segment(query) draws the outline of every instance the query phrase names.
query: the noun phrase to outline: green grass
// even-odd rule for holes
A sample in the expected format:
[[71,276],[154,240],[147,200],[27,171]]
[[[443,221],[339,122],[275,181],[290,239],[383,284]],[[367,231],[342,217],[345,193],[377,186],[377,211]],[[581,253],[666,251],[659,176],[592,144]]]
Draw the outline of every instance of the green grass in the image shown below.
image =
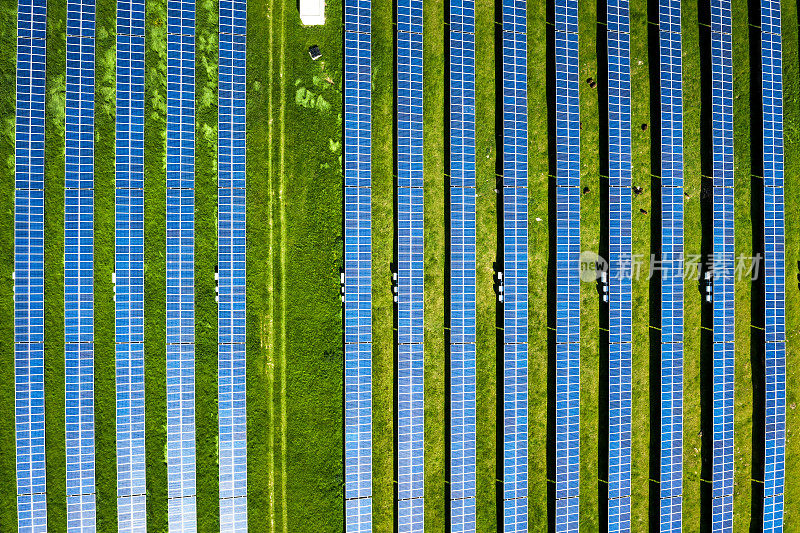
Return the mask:
[[372,6],[372,221],[373,234],[372,247],[373,361],[372,374],[373,396],[373,528],[377,531],[391,531],[394,523],[395,478],[394,467],[394,401],[394,345],[393,298],[387,284],[391,283],[391,264],[394,259],[394,239],[392,231],[376,231],[377,228],[393,228],[394,218],[394,121],[394,43],[393,4],[376,2]]
[[45,232],[44,257],[45,269],[44,292],[45,314],[45,368],[44,373],[45,391],[46,456],[48,527],[55,531],[66,530],[65,416],[64,357],[64,192],[65,59],[66,47],[65,27],[66,9],[64,4],[48,6],[47,34],[47,61],[45,143]]
[[[342,340],[338,277],[341,265],[341,1],[328,4],[328,24],[321,28],[302,28],[293,0],[250,1],[248,54],[248,467],[251,530],[277,532],[342,530]],[[373,4],[373,520],[376,531],[391,531],[394,523],[394,372],[393,305],[390,284],[393,257],[394,25],[392,3]],[[197,345],[197,496],[200,530],[218,529],[216,307],[212,266],[216,263],[217,0],[203,0],[197,5],[196,258]],[[149,531],[167,530],[165,345],[164,349],[166,0],[147,0],[145,186],[146,426]],[[429,531],[445,529],[445,195],[444,138],[444,4],[425,3],[426,526]],[[497,260],[497,199],[493,190],[498,146],[495,132],[495,3],[479,2],[477,6],[477,123],[476,125],[478,247],[478,530],[497,528],[497,357],[492,263]],[[547,524],[547,296],[549,190],[544,3],[529,2],[529,529],[543,531]],[[97,4],[95,265],[98,528],[112,531],[116,524],[113,304],[109,272],[113,270],[114,3],[110,0]],[[46,421],[49,526],[54,532],[65,530],[64,364],[63,364],[64,7],[50,3],[46,129]],[[639,123],[650,123],[650,64],[646,5],[631,4],[633,181],[646,191],[633,199],[633,253],[641,258],[643,275],[634,282],[632,521],[634,531],[647,529],[650,507],[649,286],[651,149],[659,149],[651,130],[641,131]],[[581,285],[581,530],[598,530],[598,403],[603,384],[600,379],[598,297],[593,285]],[[697,3],[683,2],[684,50],[685,251],[687,260],[700,252],[700,51]],[[792,430],[799,422],[800,373],[791,371],[799,350],[794,333],[800,325],[800,292],[794,290],[795,261],[800,257],[800,193],[786,187],[787,332],[786,530],[792,530],[798,520],[798,483],[791,475],[800,462],[800,443]],[[690,529],[701,520],[700,297],[693,280],[685,281],[684,522]],[[735,530],[747,530],[751,520],[752,367],[750,362],[750,280],[736,281]],[[734,129],[736,158],[736,255],[752,254],[752,226],[750,221],[750,73],[747,11],[734,9]],[[582,248],[597,251],[601,239],[598,92],[581,83],[581,184],[592,191],[581,198]],[[786,176],[789,185],[800,167],[800,56],[798,56],[797,4],[785,1],[783,17]],[[6,135],[0,143],[0,180],[13,187],[14,39],[3,35],[0,108]],[[13,195],[0,199],[0,310],[11,316]],[[597,3],[581,2],[580,77],[606,77],[597,69]],[[0,332],[0,411],[13,409],[13,326],[9,320]],[[15,503],[12,490],[0,497],[0,524],[15,524]],[[15,486],[15,465],[12,453],[0,457],[0,481]],[[13,416],[0,420],[0,444],[14,446]],[[314,43],[323,49],[323,60],[312,63],[305,50]],[[8,6],[0,9],[0,20],[12,25],[17,12]]]
[[445,498],[449,498],[445,481],[445,428],[448,423],[445,410],[445,344],[444,329],[445,321],[444,294],[445,262],[445,196],[450,194],[445,185],[445,176],[444,159],[445,81],[440,67],[446,60],[444,44],[445,14],[442,3],[435,0],[428,0],[424,3],[425,23],[423,40],[424,46],[423,62],[426,66],[423,91],[424,127],[424,256],[425,265],[424,284],[426,297],[424,306],[425,328],[424,336],[425,458],[425,525],[428,530],[439,531],[445,529]]
[[[800,411],[796,408],[800,397],[800,372],[796,370],[800,351],[797,334],[800,329],[800,293],[796,284],[797,262],[800,258],[800,192],[794,180],[800,171],[800,85],[798,79],[800,72],[798,45],[798,5],[785,0],[782,4],[782,31],[784,74],[784,116],[785,170],[786,186],[785,190],[786,280],[786,316],[787,346],[786,361],[787,375],[786,444],[785,513],[784,518],[785,530],[790,531],[800,526],[800,481],[795,475],[800,469],[800,442],[796,437],[796,429],[800,423]],[[739,476],[744,484],[747,480],[746,476]]]
[[[14,144],[15,132],[16,58],[15,35],[11,32],[3,32],[0,36],[0,111],[2,135],[0,142],[0,181],[7,192],[0,197],[0,281],[0,316],[13,317],[14,309],[12,272],[14,268],[14,196],[11,192],[15,186],[15,148]],[[0,523],[12,528],[16,521],[16,457],[11,451],[15,449],[15,422],[13,414],[15,407],[15,376],[14,324],[12,320],[4,320],[0,329],[0,413],[5,413],[0,419],[0,449],[6,450],[0,457],[0,485],[8,488],[0,496]],[[0,24],[8,29],[16,24],[16,7],[12,4],[5,4],[0,9]]]
[[249,527],[258,531],[277,531],[272,527],[270,505],[274,507],[274,491],[270,480],[275,470],[272,461],[273,441],[270,437],[274,427],[272,416],[273,408],[273,397],[265,392],[271,389],[273,366],[270,361],[268,325],[271,317],[271,298],[268,292],[269,274],[269,246],[268,207],[270,199],[266,185],[270,183],[265,172],[271,159],[268,143],[273,122],[269,119],[267,90],[272,76],[266,64],[270,54],[264,53],[273,34],[268,28],[268,5],[248,2],[248,22],[247,107],[248,140],[247,147],[247,217],[248,223],[247,272],[249,289],[247,293],[247,356],[248,514]]
[[476,230],[476,391],[481,399],[477,407],[476,439],[477,485],[476,510],[477,528],[481,531],[496,530],[497,516],[495,510],[497,469],[496,465],[497,425],[496,408],[499,402],[496,397],[497,388],[496,377],[497,364],[496,335],[496,296],[494,290],[494,271],[493,264],[497,259],[497,217],[495,168],[498,147],[495,135],[495,61],[494,50],[495,28],[494,5],[489,3],[480,3],[476,8],[476,100],[481,119],[476,123]]
[[197,499],[198,531],[219,531],[219,485],[217,375],[218,366],[217,305],[215,299],[214,267],[217,263],[217,159],[218,117],[217,113],[218,49],[218,1],[204,0],[197,3],[196,22],[195,91],[196,120],[195,148],[195,380]]
[[[280,261],[279,291],[282,323],[280,328],[281,362],[280,410],[282,414],[281,457],[284,531],[334,531],[342,529],[343,468],[342,461],[343,393],[342,312],[339,297],[339,272],[342,266],[342,225],[341,154],[342,72],[341,3],[328,3],[326,10],[327,24],[323,27],[301,27],[294,0],[282,0],[281,11],[283,49],[275,49],[274,55],[282,57],[276,86],[283,101],[277,114],[279,151],[273,179],[277,182],[273,192],[279,220],[281,247],[275,258]],[[312,62],[306,50],[316,43],[323,52],[323,59]],[[316,95],[316,105],[311,107],[308,99],[309,91]]]
[[[95,453],[96,489],[96,516],[98,529],[114,531],[117,527],[116,412],[115,358],[110,355],[115,353],[115,311],[111,273],[115,268],[115,187],[115,166],[113,157],[96,157],[95,161],[94,266],[94,351]],[[116,3],[111,1],[97,3],[96,23],[95,92],[95,154],[113,154],[115,149],[116,65],[115,53],[116,31]]]
[[145,262],[144,280],[145,346],[145,409],[146,441],[147,523],[149,531],[167,531],[166,411],[165,312],[165,264],[165,206],[166,132],[165,128],[166,106],[166,0],[148,0],[146,6],[145,94],[145,184],[144,188],[145,238],[144,258]]

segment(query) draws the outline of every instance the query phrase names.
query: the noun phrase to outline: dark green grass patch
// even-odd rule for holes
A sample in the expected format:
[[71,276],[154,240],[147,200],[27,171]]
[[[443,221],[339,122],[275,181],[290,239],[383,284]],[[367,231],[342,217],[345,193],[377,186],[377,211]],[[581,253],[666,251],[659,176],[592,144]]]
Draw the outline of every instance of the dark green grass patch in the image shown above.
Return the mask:
[[[278,186],[273,189],[279,214],[280,246],[274,258],[281,264],[280,286],[282,310],[280,314],[281,374],[281,468],[283,472],[285,516],[284,529],[290,531],[334,531],[342,529],[343,467],[342,463],[343,391],[342,371],[343,365],[341,306],[339,295],[339,271],[342,265],[342,235],[341,142],[342,70],[341,3],[328,3],[326,10],[327,24],[323,27],[301,27],[294,0],[283,0],[281,10],[283,50],[274,50],[285,55],[274,82],[281,90],[281,102],[277,117],[280,137],[277,163],[273,179]],[[313,63],[306,50],[313,44],[319,45],[324,57]]]
[[64,362],[64,178],[65,58],[66,48],[65,25],[66,11],[65,4],[48,6],[47,35],[47,60],[45,144],[45,237],[44,252],[45,274],[44,296],[45,312],[45,368],[44,372],[45,392],[46,455],[48,526],[52,531],[66,531],[65,413]]
[[144,255],[145,267],[144,277],[145,349],[145,411],[147,464],[146,469],[147,491],[147,522],[149,531],[165,531],[167,527],[166,409],[165,314],[166,301],[165,296],[165,229],[166,65],[166,0],[148,0],[146,5],[145,96],[145,183],[144,187],[145,239]]
[[271,531],[269,510],[271,465],[269,461],[272,444],[268,437],[272,424],[268,417],[273,399],[267,395],[269,374],[266,326],[268,319],[269,296],[267,292],[268,274],[268,228],[266,223],[269,198],[266,193],[266,173],[269,157],[267,142],[271,121],[267,109],[267,89],[271,84],[266,63],[269,37],[267,17],[268,5],[249,2],[248,6],[247,103],[247,277],[248,281],[247,300],[247,354],[248,518],[249,528],[258,531]]
[[197,481],[197,518],[199,531],[219,531],[218,406],[217,397],[218,350],[217,305],[215,299],[214,267],[217,263],[217,143],[218,121],[217,109],[218,57],[218,3],[213,0],[205,0],[197,3],[196,26],[195,85],[196,89],[195,176],[195,390]]
[[372,271],[373,361],[372,374],[373,396],[373,527],[380,532],[393,529],[395,504],[394,441],[394,338],[393,297],[390,289],[391,265],[394,259],[394,235],[392,230],[394,218],[394,106],[394,41],[393,6],[391,2],[372,3],[372,200],[373,256]]
[[94,355],[95,453],[96,515],[98,530],[112,531],[117,529],[116,483],[116,400],[115,377],[115,311],[111,273],[115,268],[115,166],[114,162],[115,138],[116,97],[115,78],[116,3],[112,0],[97,3],[95,47],[95,100],[94,233]]

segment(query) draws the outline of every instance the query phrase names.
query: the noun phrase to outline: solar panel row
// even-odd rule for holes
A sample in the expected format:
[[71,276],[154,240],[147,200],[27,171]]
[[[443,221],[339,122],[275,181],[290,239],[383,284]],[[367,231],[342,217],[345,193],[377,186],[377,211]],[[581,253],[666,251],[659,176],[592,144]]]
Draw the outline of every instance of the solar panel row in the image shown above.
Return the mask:
[[556,363],[555,524],[556,532],[578,531],[579,521],[579,481],[580,459],[579,426],[580,390],[580,301],[579,294],[580,272],[580,132],[578,73],[578,0],[556,0],[555,6],[556,149],[556,295]]
[[144,145],[144,28],[145,0],[117,0],[116,143],[115,296],[117,450],[117,488],[118,532],[143,533],[146,529],[146,488],[144,370]]
[[527,421],[528,399],[527,381],[528,279],[528,202],[527,177],[528,163],[527,114],[527,59],[526,0],[514,0],[503,3],[502,17],[503,61],[503,246],[503,329],[504,355],[502,388],[504,421],[503,478],[503,530],[507,532],[526,531],[528,519],[528,426]]
[[660,0],[659,7],[661,132],[661,225],[662,229],[660,262],[661,286],[661,445],[660,456],[661,531],[681,531],[682,473],[683,333],[683,190],[682,93],[681,63],[680,0]]
[[632,331],[632,301],[631,282],[632,276],[631,189],[632,185],[631,148],[631,113],[629,9],[628,0],[611,0],[607,4],[608,119],[609,165],[609,255],[608,259],[609,353],[608,411],[609,430],[607,480],[608,484],[607,531],[630,531],[631,471]]
[[449,63],[450,177],[450,298],[449,302],[450,382],[450,485],[450,530],[454,532],[475,532],[476,476],[476,405],[475,330],[476,304],[475,281],[476,272],[475,149],[475,13],[474,0],[456,0],[450,3]]
[[733,495],[734,371],[734,230],[733,117],[731,7],[731,0],[718,0],[710,3],[711,39],[713,167],[713,253],[712,276],[713,334],[714,342],[712,488],[712,529],[720,533],[733,531]]
[[397,372],[397,405],[398,413],[397,438],[398,456],[397,519],[399,533],[422,531],[424,526],[424,290],[423,117],[423,0],[399,0],[396,6],[397,34],[397,85],[396,94],[397,102],[397,302],[396,306],[398,351]]
[[195,6],[193,0],[169,0],[167,27],[167,98],[166,237],[166,346],[167,412],[168,517],[170,531],[191,532],[196,531],[196,466],[194,392],[195,353],[194,348],[194,104],[195,91],[194,80],[195,57],[194,16]]
[[95,476],[93,366],[94,360],[93,327],[94,275],[93,271],[94,217],[94,178],[93,174],[94,148],[94,0],[68,0],[67,5],[66,47],[64,239],[65,387],[66,498],[68,531],[95,530]]
[[345,195],[344,229],[345,233],[344,266],[345,378],[345,526],[348,533],[372,532],[372,411],[371,262],[371,50],[370,22],[371,12],[371,0],[345,0],[344,89],[344,163]]
[[18,529],[22,531],[47,532],[44,395],[44,320],[43,297],[44,273],[44,184],[46,31],[46,0],[20,0],[18,4],[15,139],[14,328],[16,465]]
[[246,27],[247,7],[246,0],[222,0],[220,4],[219,37],[218,156],[218,369],[220,530],[231,533],[247,531],[247,441],[246,398],[246,121]]
[[782,62],[780,4],[779,0],[763,0],[761,4],[761,60],[764,194],[764,262],[765,306],[765,435],[763,527],[764,532],[777,532],[783,530],[786,422],[785,417],[786,390],[785,276],[785,229],[784,224]]

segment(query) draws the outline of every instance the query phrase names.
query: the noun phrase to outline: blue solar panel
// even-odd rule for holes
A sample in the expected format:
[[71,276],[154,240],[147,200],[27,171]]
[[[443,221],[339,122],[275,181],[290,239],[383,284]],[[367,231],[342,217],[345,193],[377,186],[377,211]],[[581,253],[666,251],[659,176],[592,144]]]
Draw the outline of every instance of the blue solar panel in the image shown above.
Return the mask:
[[396,298],[398,357],[397,369],[398,421],[397,437],[398,455],[398,486],[397,495],[398,531],[403,532],[422,531],[424,524],[424,344],[424,285],[423,120],[423,73],[422,0],[399,0],[397,4],[396,64],[397,86],[396,92],[397,124],[397,258],[397,294]]
[[681,531],[682,469],[683,343],[683,169],[682,103],[680,0],[661,0],[659,6],[661,133],[661,224],[662,228],[660,264],[661,280],[661,444],[660,457],[661,531]]
[[221,531],[231,533],[247,531],[247,433],[246,402],[246,91],[246,27],[247,5],[245,0],[221,0],[220,5],[219,36],[218,166],[218,343],[219,473],[220,522]]
[[786,401],[785,258],[785,224],[783,178],[783,110],[780,2],[776,0],[763,0],[761,4],[761,30],[762,56],[761,60],[764,193],[764,274],[765,298],[765,418],[763,530],[771,532],[783,531],[783,499],[785,476]]
[[14,324],[15,416],[17,500],[18,527],[22,531],[47,532],[44,395],[44,311],[43,307],[44,265],[44,160],[46,2],[42,0],[20,0],[18,4],[16,88],[15,149]]
[[712,81],[713,188],[713,242],[712,289],[714,356],[712,486],[712,526],[715,532],[733,532],[734,420],[734,362],[735,358],[734,335],[734,222],[733,95],[731,17],[731,4],[729,0],[716,0],[710,4]]
[[608,446],[608,500],[607,505],[608,531],[630,531],[631,465],[632,333],[632,298],[631,285],[633,257],[632,253],[631,202],[631,131],[629,13],[628,0],[615,0],[607,3],[608,118],[609,168],[609,238],[608,279],[609,344],[608,367],[609,371],[608,394],[609,439]]
[[[556,193],[556,347],[555,494],[555,532],[578,531],[580,453],[579,437],[580,375],[580,162],[580,130],[578,72],[578,0],[557,0],[555,6],[555,60],[556,166],[555,171]],[[625,110],[619,108],[613,118],[619,120],[619,113]],[[620,96],[618,87],[613,96]]]
[[502,386],[504,426],[503,431],[503,532],[527,531],[528,483],[528,426],[527,422],[528,406],[527,373],[528,343],[528,268],[528,203],[527,67],[526,0],[504,0],[502,8],[503,84],[503,245],[503,335],[504,343],[503,382]]
[[118,532],[140,533],[146,532],[146,490],[144,356],[144,81],[145,58],[144,23],[144,0],[117,0],[117,57],[116,146],[115,299],[117,450],[117,490]]
[[194,531],[196,527],[196,484],[195,480],[196,460],[194,402],[195,367],[194,320],[194,102],[195,95],[194,76],[195,61],[194,24],[194,1],[169,0],[167,26],[167,91],[166,240],[166,345],[167,389],[167,430],[168,510],[170,531]]
[[78,531],[95,528],[94,404],[93,400],[94,346],[93,328],[94,274],[93,269],[94,215],[94,0],[71,0],[67,2],[66,74],[64,230],[65,398],[67,531]]
[[449,55],[450,131],[450,305],[449,313],[450,325],[450,443],[450,530],[462,532],[475,531],[476,506],[476,445],[475,422],[476,399],[475,378],[475,327],[476,305],[475,286],[476,266],[475,155],[475,71],[474,0],[457,0],[450,4],[450,51]]
[[348,533],[372,532],[372,343],[371,270],[372,266],[371,185],[371,74],[370,0],[345,0],[344,90],[344,204],[344,297],[345,373],[345,526]]

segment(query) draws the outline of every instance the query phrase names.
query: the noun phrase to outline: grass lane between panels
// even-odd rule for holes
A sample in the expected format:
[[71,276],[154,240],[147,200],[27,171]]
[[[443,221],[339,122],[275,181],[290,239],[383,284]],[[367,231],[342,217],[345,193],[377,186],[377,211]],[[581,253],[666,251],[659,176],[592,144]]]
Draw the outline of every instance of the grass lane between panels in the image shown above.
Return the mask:
[[198,2],[196,14],[195,93],[195,307],[195,386],[197,505],[198,531],[219,531],[219,519],[218,405],[217,401],[218,349],[218,329],[214,274],[217,263],[217,206],[218,82],[218,3],[214,0]]
[[96,5],[95,46],[95,130],[94,195],[94,390],[96,518],[98,529],[108,531],[117,530],[116,480],[116,418],[115,307],[111,274],[115,268],[115,160],[114,155],[115,150],[116,86],[116,1],[104,0]]
[[149,531],[162,531],[168,528],[167,500],[166,431],[166,362],[165,311],[166,301],[165,254],[166,250],[165,219],[166,121],[166,0],[147,0],[146,10],[145,86],[144,163],[145,171],[144,194],[144,269],[145,406],[147,506],[147,522]]
[[44,256],[45,269],[44,292],[45,318],[45,368],[44,372],[45,392],[46,459],[48,527],[53,531],[66,531],[66,453],[65,449],[64,298],[64,158],[66,38],[66,5],[48,5],[47,29],[45,145],[45,227]]

